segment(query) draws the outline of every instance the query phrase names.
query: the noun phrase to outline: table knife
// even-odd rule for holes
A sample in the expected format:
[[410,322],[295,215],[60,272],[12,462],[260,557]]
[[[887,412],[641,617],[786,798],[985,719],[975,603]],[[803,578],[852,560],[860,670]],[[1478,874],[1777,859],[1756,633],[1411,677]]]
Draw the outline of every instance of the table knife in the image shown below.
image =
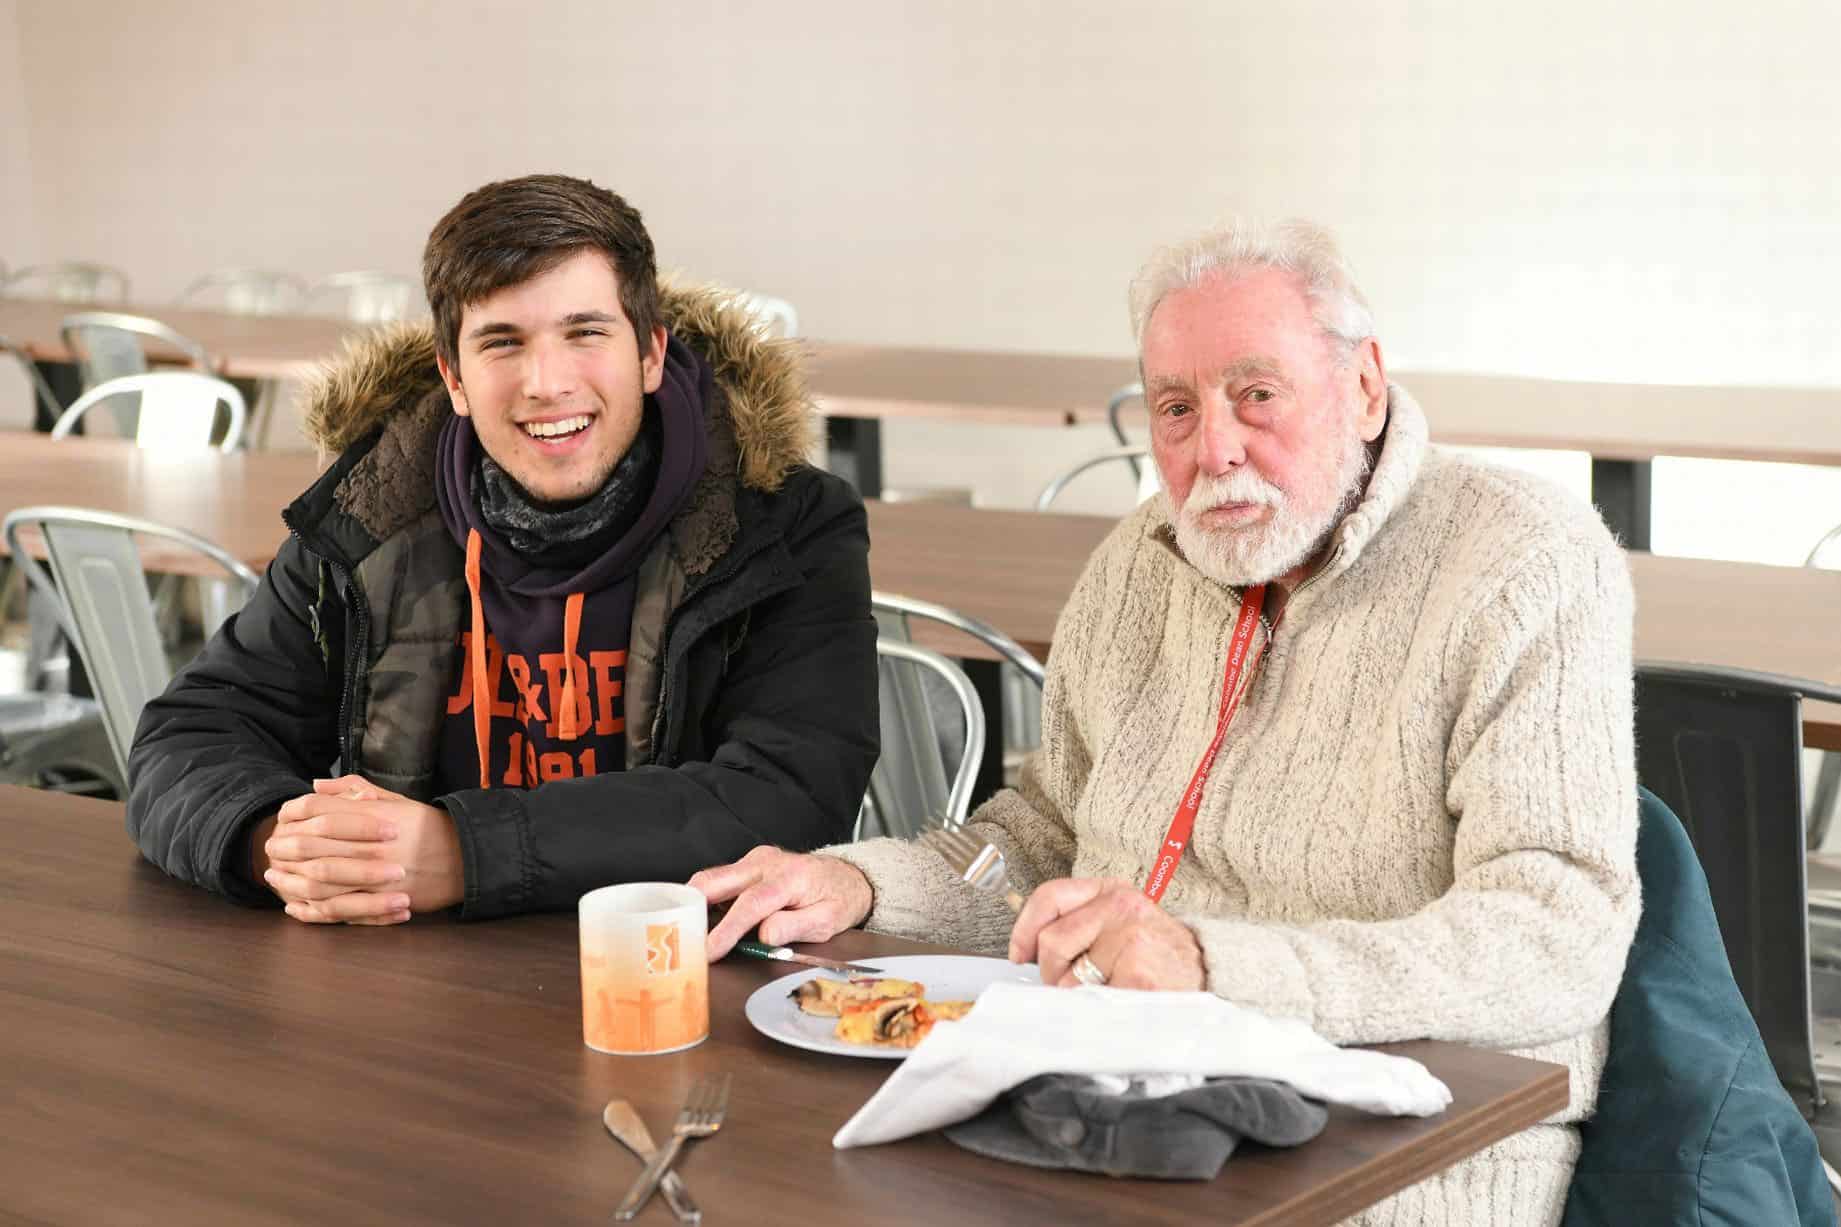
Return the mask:
[[[604,1109],[603,1122],[609,1133],[629,1149],[644,1164],[652,1159],[655,1149],[649,1131],[635,1110],[624,1100],[617,1099],[609,1102]],[[700,1210],[690,1198],[679,1175],[673,1170],[666,1173],[660,1183],[660,1190],[679,1223],[696,1224],[700,1222]]]
[[753,940],[743,940],[736,943],[735,950],[752,957],[770,960],[790,962],[855,975],[882,976],[882,970],[876,967],[825,958],[800,952],[784,946],[770,946]]

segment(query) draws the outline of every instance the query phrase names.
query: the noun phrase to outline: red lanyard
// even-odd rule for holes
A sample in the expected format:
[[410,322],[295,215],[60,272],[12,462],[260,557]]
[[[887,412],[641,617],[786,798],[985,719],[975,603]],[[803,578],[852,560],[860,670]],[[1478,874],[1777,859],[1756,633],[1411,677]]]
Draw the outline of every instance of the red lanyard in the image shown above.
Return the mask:
[[1183,855],[1189,841],[1200,802],[1226,731],[1237,711],[1242,693],[1238,684],[1244,670],[1256,662],[1265,645],[1248,657],[1248,649],[1265,597],[1264,584],[1249,588],[1242,601],[1229,650],[1222,691],[1217,729],[1184,794],[1161,847],[1156,864],[1142,890],[1154,902],[1160,901]]

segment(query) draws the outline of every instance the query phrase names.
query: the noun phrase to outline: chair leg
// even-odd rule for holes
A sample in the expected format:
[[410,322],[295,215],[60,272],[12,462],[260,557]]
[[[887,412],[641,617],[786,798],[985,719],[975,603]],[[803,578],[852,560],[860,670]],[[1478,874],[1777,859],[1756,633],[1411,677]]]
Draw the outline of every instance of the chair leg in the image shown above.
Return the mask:
[[1823,753],[1818,773],[1817,781],[1807,817],[1807,849],[1818,852],[1823,845],[1835,815],[1837,800],[1841,798],[1841,753],[1830,751]]

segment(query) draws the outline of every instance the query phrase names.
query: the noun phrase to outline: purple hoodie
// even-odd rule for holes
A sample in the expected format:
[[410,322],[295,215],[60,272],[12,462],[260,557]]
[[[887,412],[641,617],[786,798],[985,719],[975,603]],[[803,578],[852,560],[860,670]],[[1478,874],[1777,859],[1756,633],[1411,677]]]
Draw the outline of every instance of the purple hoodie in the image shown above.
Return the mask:
[[[711,369],[692,349],[668,336],[661,387],[645,398],[644,413],[657,416],[662,440],[652,492],[633,525],[579,570],[547,569],[515,551],[483,518],[471,486],[481,450],[470,419],[455,415],[444,425],[438,442],[437,497],[441,514],[456,542],[466,551],[471,611],[459,636],[460,680],[443,713],[435,783],[436,794],[477,787],[535,787],[547,781],[623,770],[625,738],[623,683],[638,566],[688,498],[706,464],[705,415],[715,396]],[[474,634],[480,622],[487,630],[482,642]]]

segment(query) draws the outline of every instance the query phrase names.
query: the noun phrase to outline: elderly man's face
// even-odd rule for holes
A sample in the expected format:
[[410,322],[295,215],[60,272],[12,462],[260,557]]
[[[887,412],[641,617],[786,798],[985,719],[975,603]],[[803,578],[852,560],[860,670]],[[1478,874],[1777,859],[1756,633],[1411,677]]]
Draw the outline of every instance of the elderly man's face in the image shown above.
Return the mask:
[[1235,586],[1278,580],[1296,584],[1361,486],[1366,474],[1366,444],[1379,436],[1386,419],[1385,379],[1378,347],[1370,338],[1345,358],[1316,322],[1298,275],[1263,268],[1209,278],[1162,299],[1145,329],[1141,358],[1156,461],[1176,518],[1177,543],[1192,564],[1218,582]]

